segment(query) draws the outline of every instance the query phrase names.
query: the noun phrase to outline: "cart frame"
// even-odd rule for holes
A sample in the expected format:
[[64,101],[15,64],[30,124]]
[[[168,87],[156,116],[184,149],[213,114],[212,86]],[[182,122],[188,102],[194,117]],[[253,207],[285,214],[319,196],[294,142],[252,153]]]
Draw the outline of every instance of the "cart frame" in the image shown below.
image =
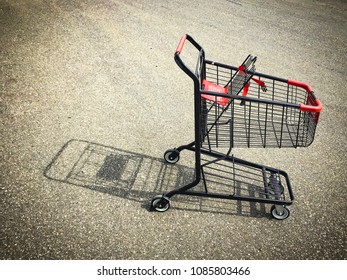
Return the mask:
[[[191,143],[167,150],[164,154],[165,161],[170,164],[178,163],[180,151],[187,150],[194,152],[195,156],[195,173],[194,180],[186,185],[163,194],[155,196],[151,202],[151,209],[162,213],[170,208],[170,199],[175,195],[186,195],[245,201],[272,204],[271,213],[274,218],[281,220],[288,218],[290,213],[288,206],[294,202],[294,196],[288,174],[285,171],[247,161],[235,157],[230,153],[234,147],[234,140],[237,136],[234,132],[233,125],[235,116],[233,114],[234,110],[228,109],[233,108],[236,101],[249,104],[266,104],[266,110],[278,106],[304,112],[305,119],[309,120],[309,131],[304,133],[309,134],[308,140],[301,145],[294,141],[293,147],[307,146],[312,143],[322,106],[319,100],[315,97],[312,89],[309,85],[292,80],[288,80],[256,72],[252,72],[242,86],[235,92],[220,92],[204,90],[203,81],[206,81],[206,66],[210,65],[236,72],[241,68],[205,59],[204,49],[190,35],[185,34],[181,39],[174,54],[175,63],[194,81],[194,114],[195,140]],[[257,97],[238,94],[254,75],[262,79],[267,79],[302,89],[309,94],[305,104],[299,104],[275,100],[264,99]],[[199,52],[195,73],[183,62],[180,56],[186,41],[190,42]],[[209,137],[211,129],[217,129],[218,124],[228,128],[227,133],[228,137],[224,142],[229,148],[225,154],[218,149],[218,140],[212,146]],[[212,124],[208,128],[205,111],[206,100],[203,95],[213,97],[206,101],[213,107],[220,108],[217,102],[218,98],[227,98],[228,105],[225,104]],[[207,176],[214,177],[209,181],[218,183],[221,179],[226,180],[225,185],[230,185],[231,192],[218,192],[210,191]],[[233,113],[228,118],[228,125],[217,123],[226,110]],[[248,191],[252,188],[252,195],[244,191],[244,186],[239,188],[244,182]],[[203,191],[192,189],[202,182]],[[283,141],[277,143],[277,147],[282,148],[287,142]],[[297,126],[308,125],[299,118]],[[202,162],[202,155],[213,159]],[[283,115],[282,117],[281,140],[283,137]],[[260,81],[258,87],[264,89],[264,84]],[[250,146],[250,138],[247,145]],[[300,134],[298,128],[297,136]],[[266,144],[262,143],[264,149]],[[254,186],[254,182],[259,185]]]

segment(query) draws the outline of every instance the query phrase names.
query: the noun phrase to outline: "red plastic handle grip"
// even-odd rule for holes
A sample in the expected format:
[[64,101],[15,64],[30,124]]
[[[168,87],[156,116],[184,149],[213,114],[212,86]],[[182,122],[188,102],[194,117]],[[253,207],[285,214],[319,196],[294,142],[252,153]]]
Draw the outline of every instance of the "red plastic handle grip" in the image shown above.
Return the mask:
[[176,49],[175,54],[178,54],[176,53],[180,54],[182,50],[184,44],[187,38],[187,36],[185,33],[184,37],[183,35]]

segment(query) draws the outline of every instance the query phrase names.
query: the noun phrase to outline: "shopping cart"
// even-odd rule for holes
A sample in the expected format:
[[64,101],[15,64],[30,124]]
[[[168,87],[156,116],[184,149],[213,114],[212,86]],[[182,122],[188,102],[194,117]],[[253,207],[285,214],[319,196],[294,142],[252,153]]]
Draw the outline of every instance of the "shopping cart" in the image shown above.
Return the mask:
[[[177,64],[194,82],[194,112],[195,140],[191,143],[167,150],[164,154],[165,161],[170,164],[178,163],[182,149],[195,152],[195,176],[191,183],[155,197],[151,200],[151,209],[161,212],[168,210],[170,206],[170,198],[176,195],[189,195],[272,204],[270,212],[273,217],[279,220],[287,219],[290,214],[288,206],[293,203],[294,197],[289,177],[285,171],[236,158],[230,153],[234,147],[257,148],[307,147],[312,143],[322,107],[321,102],[315,96],[311,87],[305,83],[280,78],[256,72],[255,67],[256,57],[249,55],[240,67],[235,67],[205,59],[205,53],[202,47],[189,35],[184,35],[181,39],[175,52],[175,60]],[[194,72],[181,60],[181,53],[187,39],[198,51],[198,61]]]

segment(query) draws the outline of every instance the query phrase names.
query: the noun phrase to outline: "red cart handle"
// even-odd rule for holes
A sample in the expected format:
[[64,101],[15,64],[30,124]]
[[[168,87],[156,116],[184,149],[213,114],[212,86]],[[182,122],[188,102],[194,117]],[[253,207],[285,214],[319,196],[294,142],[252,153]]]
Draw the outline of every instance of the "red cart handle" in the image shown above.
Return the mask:
[[197,74],[193,72],[190,68],[185,65],[180,56],[181,53],[184,45],[187,39],[195,48],[196,48],[199,53],[199,58],[196,66],[196,70],[199,65],[201,66],[204,60],[204,51],[200,44],[195,41],[190,35],[186,34],[181,38],[174,54],[174,58],[177,65],[189,76],[193,79],[197,86],[198,82],[199,84],[199,79]]
[[180,54],[182,50],[184,44],[187,38],[187,34],[184,34],[181,39],[176,49],[175,54]]

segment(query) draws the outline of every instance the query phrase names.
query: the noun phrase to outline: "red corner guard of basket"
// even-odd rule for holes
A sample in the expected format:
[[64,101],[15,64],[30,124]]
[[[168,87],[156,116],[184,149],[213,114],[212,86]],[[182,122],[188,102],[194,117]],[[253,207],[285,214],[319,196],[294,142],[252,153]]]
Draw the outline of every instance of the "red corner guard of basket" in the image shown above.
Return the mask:
[[322,104],[318,98],[315,98],[314,94],[313,96],[313,91],[312,87],[302,82],[297,81],[293,80],[288,80],[288,84],[291,85],[299,87],[304,89],[311,95],[310,101],[315,104],[300,104],[300,110],[303,111],[312,112],[316,112],[318,113],[322,111]]
[[[204,90],[214,92],[228,94],[228,88],[225,88],[214,83],[210,82],[206,80],[203,80],[202,83]],[[226,97],[217,96],[205,94],[200,95],[206,99],[215,102],[220,105],[225,106],[228,104],[229,99]]]

